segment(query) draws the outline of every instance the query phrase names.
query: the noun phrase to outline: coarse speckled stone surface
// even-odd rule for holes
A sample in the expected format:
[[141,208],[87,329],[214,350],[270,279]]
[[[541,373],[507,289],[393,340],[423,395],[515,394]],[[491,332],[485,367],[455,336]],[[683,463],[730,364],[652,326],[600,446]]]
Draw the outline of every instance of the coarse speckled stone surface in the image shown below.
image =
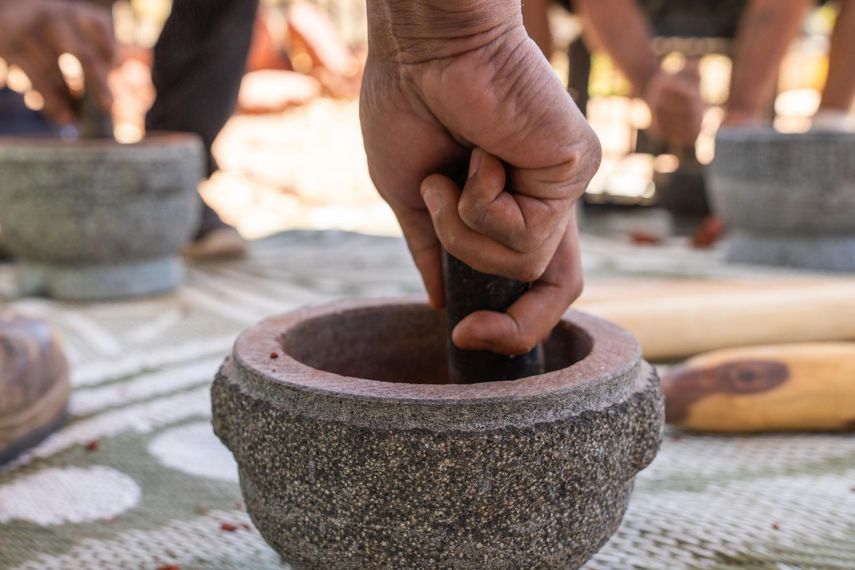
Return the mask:
[[176,256],[196,228],[200,211],[196,186],[203,173],[203,151],[201,143],[195,136],[182,134],[156,134],[138,144],[126,144],[98,140],[66,142],[54,139],[0,138],[0,224],[9,247],[20,262],[20,284],[25,293],[44,293],[62,298],[93,299],[120,297],[158,292],[174,288],[181,281],[181,268]]
[[326,305],[268,319],[243,332],[216,378],[212,392],[215,431],[235,455],[249,514],[266,540],[288,561],[300,568],[578,568],[615,532],[627,505],[635,474],[653,460],[662,434],[662,400],[655,371],[643,361],[632,337],[614,325],[574,311],[567,315],[546,344],[547,373],[519,380],[461,385],[445,384],[445,323],[442,314],[409,300],[373,300]]
[[709,168],[710,184],[714,206],[733,236],[729,243],[729,258],[734,261],[844,271],[855,271],[855,179],[855,133],[823,132],[784,134],[767,129],[724,128],[716,138],[716,158]]

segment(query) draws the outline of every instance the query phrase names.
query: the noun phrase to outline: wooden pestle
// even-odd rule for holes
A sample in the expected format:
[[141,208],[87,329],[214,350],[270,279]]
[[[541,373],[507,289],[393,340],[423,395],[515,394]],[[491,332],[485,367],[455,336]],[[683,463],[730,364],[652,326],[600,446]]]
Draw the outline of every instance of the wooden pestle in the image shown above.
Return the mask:
[[486,274],[475,270],[444,250],[443,257],[443,270],[448,322],[448,359],[449,381],[458,384],[519,379],[525,377],[544,373],[544,358],[542,344],[523,355],[510,356],[482,350],[466,350],[456,347],[451,339],[451,333],[456,325],[469,314],[481,310],[504,312],[529,288],[530,284],[499,276]]
[[87,89],[79,100],[78,109],[80,136],[81,139],[114,139],[113,122],[111,113],[103,111],[91,95],[91,91]]

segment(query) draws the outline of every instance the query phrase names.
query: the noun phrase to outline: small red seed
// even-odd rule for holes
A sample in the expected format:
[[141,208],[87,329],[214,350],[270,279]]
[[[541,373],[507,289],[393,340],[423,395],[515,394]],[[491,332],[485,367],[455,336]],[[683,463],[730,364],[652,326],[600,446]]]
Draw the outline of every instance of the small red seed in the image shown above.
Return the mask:
[[271,359],[276,359],[279,357],[278,353],[274,352],[271,352],[269,356],[270,356]]
[[775,522],[772,523],[772,528],[775,530],[779,530],[780,528],[780,527],[779,523]]
[[227,522],[223,522],[220,526],[221,530],[228,532],[234,532],[239,528],[235,524]]
[[169,565],[163,565],[158,567],[157,570],[180,570],[180,567],[177,565],[171,564]]
[[99,441],[97,440],[93,440],[85,444],[85,448],[89,451],[95,451],[97,450],[99,445]]
[[636,231],[629,234],[630,240],[633,244],[642,245],[657,245],[663,243],[663,238],[654,234],[642,231]]

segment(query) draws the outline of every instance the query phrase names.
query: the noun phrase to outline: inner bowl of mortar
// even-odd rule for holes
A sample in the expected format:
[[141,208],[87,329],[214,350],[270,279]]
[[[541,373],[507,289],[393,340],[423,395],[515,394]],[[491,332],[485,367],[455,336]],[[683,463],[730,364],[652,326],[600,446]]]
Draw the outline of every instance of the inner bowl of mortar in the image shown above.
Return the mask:
[[247,509],[263,536],[286,560],[302,568],[362,567],[577,568],[615,532],[627,505],[635,474],[653,459],[662,433],[662,400],[655,371],[642,360],[637,342],[618,326],[572,310],[555,329],[545,344],[547,372],[529,378],[464,385],[447,383],[445,355],[447,328],[443,314],[409,298],[341,302],[269,318],[241,333],[212,387],[214,429],[236,458]]
[[[280,337],[279,343],[285,354],[306,366],[335,374],[385,382],[423,384],[448,384],[447,323],[444,312],[434,311],[423,305],[413,304],[353,309],[337,314],[325,315],[304,321],[291,328]],[[566,368],[590,355],[593,340],[582,328],[569,322],[561,322],[545,342],[546,371],[550,372]]]

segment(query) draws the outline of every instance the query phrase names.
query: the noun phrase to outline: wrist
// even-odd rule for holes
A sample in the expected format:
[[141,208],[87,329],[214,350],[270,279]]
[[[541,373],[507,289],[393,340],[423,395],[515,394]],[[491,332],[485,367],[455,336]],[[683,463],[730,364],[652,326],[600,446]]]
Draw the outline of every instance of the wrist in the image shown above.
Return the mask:
[[368,0],[369,49],[372,55],[394,60],[403,63],[418,63],[429,60],[451,57],[482,47],[499,38],[510,30],[523,26],[520,0]]

